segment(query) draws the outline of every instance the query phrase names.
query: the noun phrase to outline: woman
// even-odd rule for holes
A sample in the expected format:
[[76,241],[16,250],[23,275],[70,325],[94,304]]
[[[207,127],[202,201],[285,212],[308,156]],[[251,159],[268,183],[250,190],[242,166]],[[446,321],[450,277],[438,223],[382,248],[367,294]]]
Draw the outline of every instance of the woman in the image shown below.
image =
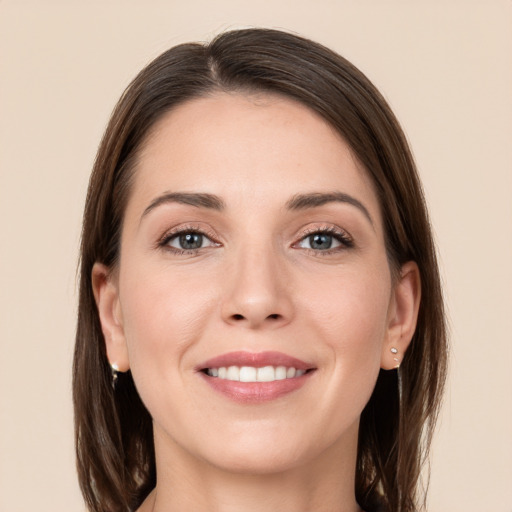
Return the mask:
[[252,29],[224,33],[208,45],[183,44],[161,55],[135,78],[115,109],[98,152],[87,196],[82,237],[80,299],[74,369],[74,396],[79,479],[87,504],[92,511],[245,510],[408,512],[423,506],[418,481],[438,409],[446,368],[446,338],[442,298],[434,248],[420,183],[403,133],[384,99],[361,72],[337,54],[311,41],[279,31]]

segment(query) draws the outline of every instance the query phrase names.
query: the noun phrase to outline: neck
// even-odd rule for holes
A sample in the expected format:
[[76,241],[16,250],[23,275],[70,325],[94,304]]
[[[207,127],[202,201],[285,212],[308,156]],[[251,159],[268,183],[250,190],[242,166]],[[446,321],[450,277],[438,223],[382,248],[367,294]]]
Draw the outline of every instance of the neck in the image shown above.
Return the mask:
[[138,512],[175,512],[192,509],[196,512],[240,512],[260,512],[264,510],[278,510],[286,512],[362,512],[355,500],[354,485],[356,460],[357,428],[355,428],[355,442],[350,442],[348,451],[346,442],[342,442],[337,446],[332,446],[318,457],[279,471],[255,474],[247,472],[231,471],[198,459],[174,444],[155,430],[155,446],[157,457],[157,485]]

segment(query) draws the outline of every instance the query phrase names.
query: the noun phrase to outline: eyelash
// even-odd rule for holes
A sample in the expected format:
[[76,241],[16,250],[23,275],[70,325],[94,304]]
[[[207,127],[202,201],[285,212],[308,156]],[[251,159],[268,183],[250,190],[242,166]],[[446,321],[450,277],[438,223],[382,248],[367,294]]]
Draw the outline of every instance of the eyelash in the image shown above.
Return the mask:
[[324,250],[317,250],[309,248],[302,248],[312,255],[322,257],[331,255],[338,252],[353,248],[355,246],[353,238],[346,232],[332,226],[325,226],[327,227],[314,228],[303,232],[299,241],[294,243],[291,247],[297,247],[297,245],[313,235],[327,235],[331,236],[341,244],[340,246]]
[[189,234],[195,234],[203,236],[210,241],[213,245],[220,246],[220,243],[216,239],[213,233],[208,232],[196,226],[183,226],[165,233],[160,239],[157,244],[157,247],[168,251],[179,256],[182,255],[194,255],[204,248],[190,249],[181,249],[168,245],[170,241],[182,235]]
[[[301,248],[297,246],[309,237],[316,235],[327,235],[331,236],[338,241],[341,245],[337,247],[324,250],[317,250],[309,248],[302,249],[315,256],[327,256],[344,250],[353,248],[355,244],[351,236],[344,231],[331,226],[326,227],[316,228],[308,230],[302,233],[299,240],[292,245],[293,248]],[[195,234],[200,235],[206,238],[215,246],[221,245],[213,234],[195,226],[184,226],[165,233],[157,243],[157,247],[168,251],[178,255],[194,255],[206,248],[188,249],[180,249],[168,245],[170,241],[184,234]]]

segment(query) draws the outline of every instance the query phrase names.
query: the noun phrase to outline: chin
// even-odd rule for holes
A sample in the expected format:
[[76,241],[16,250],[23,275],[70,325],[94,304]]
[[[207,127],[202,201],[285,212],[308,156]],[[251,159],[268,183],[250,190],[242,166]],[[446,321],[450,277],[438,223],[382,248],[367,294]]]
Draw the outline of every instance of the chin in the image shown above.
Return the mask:
[[251,475],[269,475],[284,472],[295,469],[309,462],[311,457],[297,449],[291,448],[283,448],[277,449],[276,444],[271,448],[259,448],[256,446],[252,449],[246,446],[236,449],[236,446],[232,446],[228,449],[224,450],[220,459],[216,458],[212,464],[219,469],[232,473]]
[[267,475],[285,472],[314,464],[316,460],[321,460],[329,450],[335,449],[344,436],[335,435],[332,431],[326,436],[319,433],[301,429],[299,425],[275,425],[247,430],[243,432],[229,432],[221,439],[210,439],[200,447],[196,455],[204,459],[217,468],[232,473],[259,475]]

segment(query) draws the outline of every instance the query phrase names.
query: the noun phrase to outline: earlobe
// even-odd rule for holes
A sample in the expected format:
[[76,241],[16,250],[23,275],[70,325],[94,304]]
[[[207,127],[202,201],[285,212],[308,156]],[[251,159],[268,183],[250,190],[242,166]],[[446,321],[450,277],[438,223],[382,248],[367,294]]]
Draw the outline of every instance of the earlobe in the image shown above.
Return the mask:
[[403,360],[406,351],[410,343],[415,332],[421,296],[421,281],[419,269],[415,262],[411,261],[403,265],[400,272],[400,277],[394,288],[389,310],[388,319],[387,335],[382,348],[381,361],[381,368],[386,370],[398,368]]
[[106,347],[107,356],[112,367],[116,365],[119,371],[124,372],[129,369],[129,362],[122,316],[119,299],[118,287],[109,269],[103,264],[99,263],[95,263],[92,270],[92,286]]

